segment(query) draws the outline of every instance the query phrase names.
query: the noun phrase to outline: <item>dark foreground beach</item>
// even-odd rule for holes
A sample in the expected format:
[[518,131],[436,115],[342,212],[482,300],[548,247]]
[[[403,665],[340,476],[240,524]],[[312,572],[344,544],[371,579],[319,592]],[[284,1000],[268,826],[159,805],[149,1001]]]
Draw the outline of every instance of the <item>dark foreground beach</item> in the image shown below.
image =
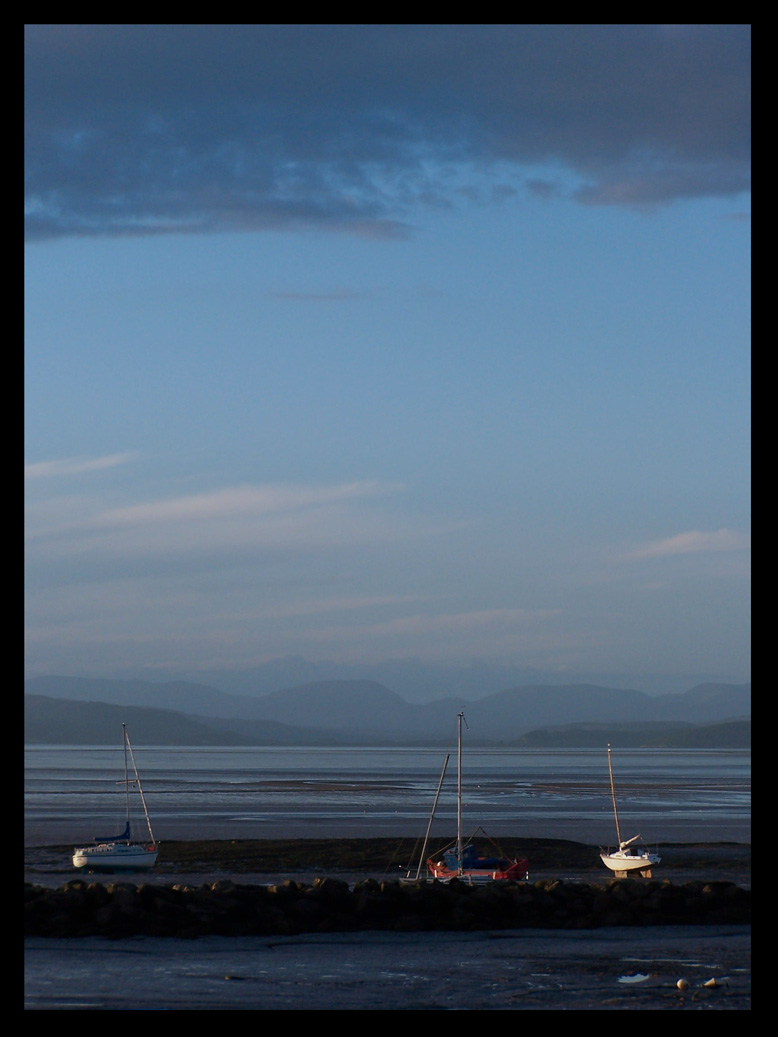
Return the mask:
[[[396,881],[413,858],[414,842],[376,839],[291,840],[195,840],[163,844],[159,865],[149,876],[79,875],[69,865],[70,847],[38,847],[25,850],[25,891],[39,902],[38,924],[28,928],[25,943],[25,1010],[636,1010],[751,1010],[750,846],[739,844],[678,844],[661,848],[662,863],[654,878],[614,881],[599,862],[596,847],[559,840],[522,840],[521,850],[531,861],[530,882],[513,891],[451,890],[432,903],[432,885],[403,887]],[[89,927],[97,916],[110,923],[106,933]],[[58,933],[47,932],[45,925],[57,916]],[[517,849],[509,839],[500,841],[506,851]],[[508,916],[519,901],[523,914]]]
[[576,1011],[747,1011],[751,1009],[751,930],[746,926],[704,927],[679,926],[648,929],[613,928],[590,931],[515,930],[463,933],[343,933],[266,937],[212,937],[178,941],[149,937],[115,941],[96,938],[58,940],[34,938],[25,941],[25,1010],[107,1010],[428,1011],[433,1010]]
[[[588,928],[547,928],[536,914],[532,926],[505,927],[493,913],[480,922],[471,912],[466,930],[398,931],[383,927],[365,930],[193,935],[189,938],[154,935],[28,935],[25,941],[25,1011],[193,1010],[414,1011],[446,1010],[623,1011],[637,1010],[748,1011],[751,1007],[751,924],[723,921],[694,924],[617,924]],[[397,878],[418,853],[417,841],[386,839],[196,840],[164,843],[158,868],[147,876],[79,875],[70,865],[71,846],[38,846],[25,849],[25,881],[61,900],[67,886],[99,896],[110,888],[118,899],[154,898],[152,886],[165,898],[177,885],[199,902],[198,911],[221,898],[241,917],[240,897],[266,902],[271,896],[298,898],[297,913],[309,911],[313,890],[336,901],[361,889],[378,904],[399,887]],[[596,847],[562,840],[522,840],[520,846],[507,839],[500,842],[505,851],[521,850],[531,861],[529,892],[540,899],[602,886],[648,894],[655,887],[705,899],[703,892],[750,891],[751,847],[738,843],[682,844],[661,847],[663,862],[655,878],[613,882],[596,855]]]

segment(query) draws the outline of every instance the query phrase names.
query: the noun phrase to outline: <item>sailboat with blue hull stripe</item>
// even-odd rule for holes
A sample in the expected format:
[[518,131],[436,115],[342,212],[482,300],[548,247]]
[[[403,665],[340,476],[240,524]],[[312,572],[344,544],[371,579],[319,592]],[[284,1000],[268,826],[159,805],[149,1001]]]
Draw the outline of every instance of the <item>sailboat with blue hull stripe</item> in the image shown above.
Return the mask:
[[[110,837],[96,837],[89,846],[74,848],[72,859],[73,867],[91,872],[95,871],[148,870],[156,863],[160,846],[153,836],[150,819],[126,725],[122,723],[122,735],[124,755],[124,782],[126,813],[125,830],[118,835]],[[137,791],[144,813],[148,839],[132,840],[131,800],[131,786]],[[130,762],[135,778],[130,778],[129,769]]]

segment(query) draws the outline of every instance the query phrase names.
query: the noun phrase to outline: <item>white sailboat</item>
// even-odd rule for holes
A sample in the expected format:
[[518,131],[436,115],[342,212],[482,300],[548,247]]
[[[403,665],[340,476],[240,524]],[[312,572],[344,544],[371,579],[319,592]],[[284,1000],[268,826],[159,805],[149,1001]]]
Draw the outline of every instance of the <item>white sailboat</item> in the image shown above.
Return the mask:
[[[147,870],[157,862],[159,844],[155,840],[128,733],[123,722],[122,730],[124,757],[124,779],[126,810],[126,823],[124,831],[115,837],[95,838],[92,844],[74,849],[72,859],[73,866],[90,871]],[[143,809],[149,840],[133,841],[131,829],[131,786],[136,787]],[[129,776],[129,762],[134,772],[134,779]]]
[[458,717],[457,821],[457,837],[455,845],[426,860],[428,876],[446,883],[455,879],[471,884],[489,882],[497,880],[526,880],[529,876],[529,865],[527,860],[506,857],[499,853],[488,857],[480,856],[472,842],[463,840],[462,823],[462,725],[465,713],[459,712]]
[[659,863],[661,859],[657,854],[649,851],[647,847],[634,845],[642,838],[640,834],[626,840],[622,840],[614,786],[610,743],[607,748],[611,792],[618,844],[618,849],[601,850],[600,855],[605,866],[615,873],[616,878],[622,878],[637,873],[646,878],[652,878],[652,866]]

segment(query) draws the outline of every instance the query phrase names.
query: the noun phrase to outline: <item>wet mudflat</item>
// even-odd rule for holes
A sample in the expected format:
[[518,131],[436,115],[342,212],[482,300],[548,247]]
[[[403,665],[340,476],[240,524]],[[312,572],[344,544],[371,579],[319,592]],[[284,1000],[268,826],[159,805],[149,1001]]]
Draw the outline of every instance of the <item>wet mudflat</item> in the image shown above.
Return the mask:
[[[25,948],[25,1010],[390,1010],[413,1011],[444,1010],[751,1010],[750,927],[687,927],[630,928],[575,932],[533,930],[475,933],[373,933],[237,938],[210,937],[186,941],[147,938],[113,941],[98,939],[28,939]],[[679,990],[679,978],[689,985]]]

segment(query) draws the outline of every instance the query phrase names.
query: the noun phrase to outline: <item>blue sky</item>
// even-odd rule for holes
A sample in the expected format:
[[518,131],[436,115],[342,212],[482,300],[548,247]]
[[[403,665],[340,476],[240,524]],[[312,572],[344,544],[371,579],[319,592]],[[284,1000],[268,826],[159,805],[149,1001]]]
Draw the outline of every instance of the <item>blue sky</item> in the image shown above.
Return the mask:
[[25,347],[26,665],[28,674],[157,677],[245,669],[286,654],[369,665],[385,659],[508,663],[547,674],[614,673],[650,690],[650,674],[750,680],[750,30],[744,26],[35,26],[26,29]]

